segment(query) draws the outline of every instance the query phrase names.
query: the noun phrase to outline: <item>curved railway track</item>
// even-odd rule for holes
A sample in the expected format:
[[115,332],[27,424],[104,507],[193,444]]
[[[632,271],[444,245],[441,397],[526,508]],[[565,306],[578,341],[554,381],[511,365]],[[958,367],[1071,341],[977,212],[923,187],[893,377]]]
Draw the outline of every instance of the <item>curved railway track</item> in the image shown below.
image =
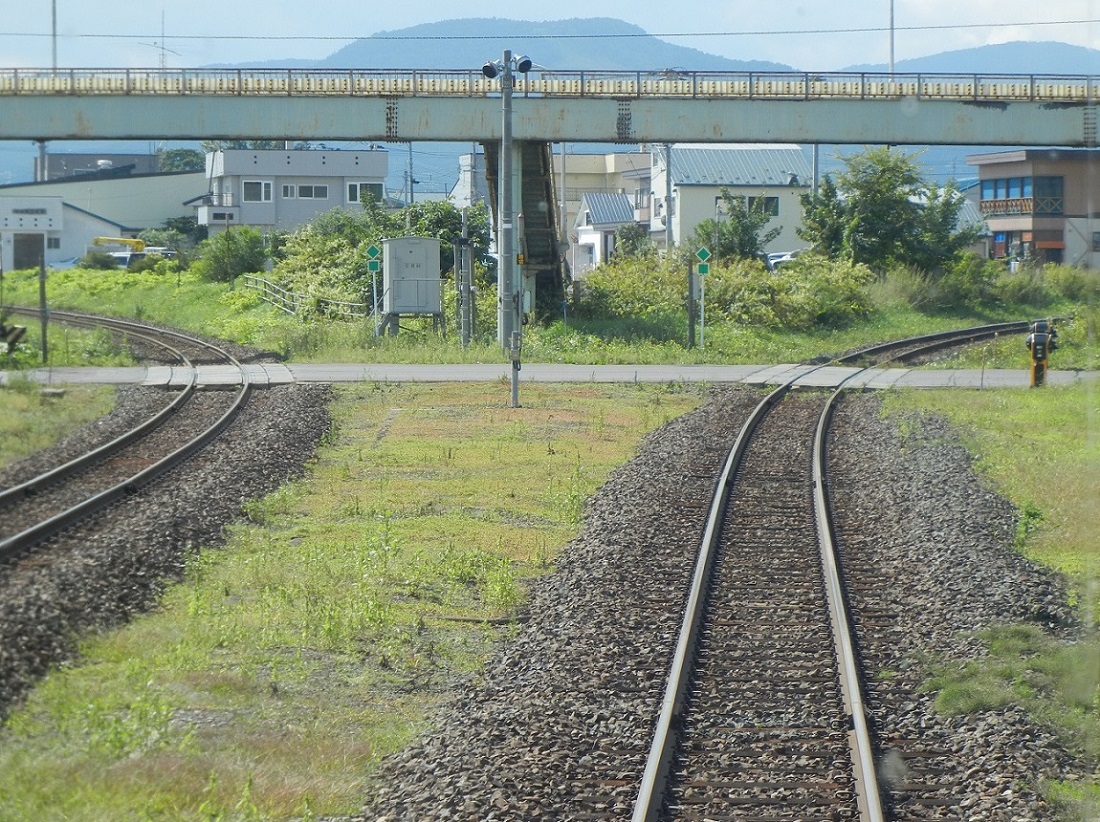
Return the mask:
[[[182,389],[154,415],[109,441],[62,464],[51,467],[0,492],[0,561],[17,557],[62,530],[72,526],[139,490],[179,463],[201,450],[231,422],[248,401],[252,386],[246,371],[232,355],[213,343],[173,330],[158,329],[135,322],[56,310],[50,315],[56,320],[79,327],[104,328],[127,339],[133,347],[141,349],[143,356],[181,366],[189,377]],[[234,365],[241,374],[237,392],[197,392],[194,364],[210,362]]]
[[[793,381],[777,388],[753,411],[739,433],[716,486],[652,744],[632,818],[634,822],[662,820],[803,819],[879,821],[887,818],[879,786],[871,712],[866,703],[855,618],[849,615],[846,585],[869,581],[845,579],[834,535],[826,469],[829,420],[844,384],[830,396],[820,392],[792,394]],[[873,346],[837,359],[842,363],[916,360],[939,351],[1006,333],[1023,333],[1026,321],[939,333]],[[910,787],[909,808],[941,808],[942,783],[934,778]]]

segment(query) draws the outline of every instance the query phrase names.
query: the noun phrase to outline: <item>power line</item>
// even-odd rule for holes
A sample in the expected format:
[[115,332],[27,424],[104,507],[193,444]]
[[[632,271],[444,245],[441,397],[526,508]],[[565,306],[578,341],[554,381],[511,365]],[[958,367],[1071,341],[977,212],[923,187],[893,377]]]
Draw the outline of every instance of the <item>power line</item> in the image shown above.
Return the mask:
[[[247,40],[308,42],[313,41],[342,41],[368,39],[376,41],[477,41],[519,37],[535,40],[561,40],[667,38],[708,38],[882,33],[891,29],[885,26],[838,28],[693,32],[639,32],[567,34],[509,33],[469,35],[395,35],[379,34],[358,36],[352,35],[253,35],[231,34],[195,35],[161,35],[162,40],[203,40],[234,41]],[[1100,19],[1078,19],[1076,20],[1032,21],[895,26],[892,30],[896,32],[907,32],[1011,28],[1018,27],[1082,25],[1100,23]],[[72,39],[108,39],[121,40],[148,39],[151,35],[146,34],[98,33],[77,33],[57,36]],[[17,37],[36,38],[53,37],[50,33],[0,31],[0,37]]]

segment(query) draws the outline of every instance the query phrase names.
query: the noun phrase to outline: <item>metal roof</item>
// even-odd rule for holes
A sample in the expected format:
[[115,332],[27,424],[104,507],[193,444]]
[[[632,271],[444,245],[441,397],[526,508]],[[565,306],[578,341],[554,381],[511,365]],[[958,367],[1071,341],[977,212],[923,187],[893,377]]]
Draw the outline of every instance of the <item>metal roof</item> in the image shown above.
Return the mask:
[[582,207],[579,214],[583,214],[585,207],[589,213],[589,219],[586,225],[613,225],[634,222],[635,216],[633,201],[630,195],[618,192],[584,192],[582,196]]
[[812,181],[812,165],[800,147],[791,145],[774,146],[754,144],[750,146],[737,146],[718,148],[704,148],[673,146],[671,150],[672,177],[676,185],[731,186],[809,186]]

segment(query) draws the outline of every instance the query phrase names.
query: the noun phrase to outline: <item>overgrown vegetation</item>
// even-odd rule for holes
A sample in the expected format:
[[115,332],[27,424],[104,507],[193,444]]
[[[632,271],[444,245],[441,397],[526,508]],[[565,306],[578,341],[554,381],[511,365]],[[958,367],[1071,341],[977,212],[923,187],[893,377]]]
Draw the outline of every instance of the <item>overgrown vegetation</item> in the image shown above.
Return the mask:
[[611,469],[629,457],[641,435],[698,404],[703,390],[688,386],[529,386],[521,409],[503,408],[497,384],[400,386],[366,383],[339,389],[336,429],[307,478],[248,505],[225,550],[198,552],[188,564],[187,579],[167,593],[160,608],[118,632],[86,640],[80,664],[54,671],[0,730],[0,819],[297,819],[356,813],[373,763],[417,733],[447,685],[476,671],[495,640],[511,631],[526,579],[551,569],[558,552],[575,531],[585,501]]

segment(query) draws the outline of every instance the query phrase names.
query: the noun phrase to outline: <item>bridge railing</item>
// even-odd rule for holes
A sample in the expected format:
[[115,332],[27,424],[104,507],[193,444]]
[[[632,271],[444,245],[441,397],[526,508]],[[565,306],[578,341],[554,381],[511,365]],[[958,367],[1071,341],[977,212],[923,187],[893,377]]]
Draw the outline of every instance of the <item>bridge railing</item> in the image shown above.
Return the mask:
[[[665,71],[540,71],[515,75],[514,95],[541,97],[651,98],[729,98],[790,100],[911,98],[932,100],[1021,101],[1096,103],[1100,98],[1100,78],[1086,75],[901,73],[705,72]],[[89,69],[0,69],[0,95],[214,95],[486,97],[500,95],[500,80],[485,78],[479,70],[361,69]]]

